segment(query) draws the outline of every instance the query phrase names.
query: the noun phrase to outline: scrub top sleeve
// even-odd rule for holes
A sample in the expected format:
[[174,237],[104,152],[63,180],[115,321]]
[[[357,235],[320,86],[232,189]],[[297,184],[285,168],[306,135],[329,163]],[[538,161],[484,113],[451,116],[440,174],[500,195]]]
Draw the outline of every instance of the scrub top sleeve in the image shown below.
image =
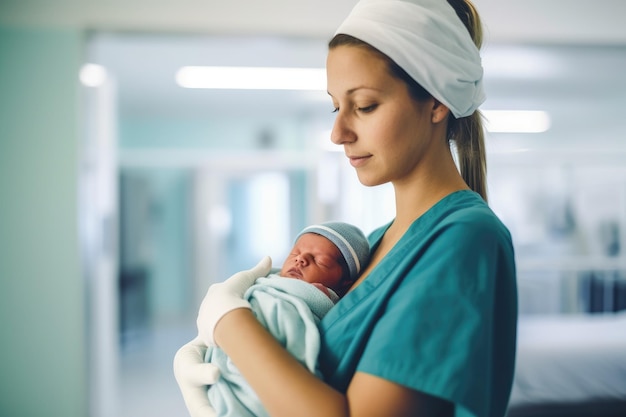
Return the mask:
[[356,369],[456,403],[457,415],[490,416],[490,394],[493,390],[492,370],[492,352],[494,341],[493,310],[498,267],[503,241],[499,231],[489,225],[474,221],[451,223],[432,232],[427,246],[409,252],[395,273],[404,275],[390,295],[384,312],[375,327]]

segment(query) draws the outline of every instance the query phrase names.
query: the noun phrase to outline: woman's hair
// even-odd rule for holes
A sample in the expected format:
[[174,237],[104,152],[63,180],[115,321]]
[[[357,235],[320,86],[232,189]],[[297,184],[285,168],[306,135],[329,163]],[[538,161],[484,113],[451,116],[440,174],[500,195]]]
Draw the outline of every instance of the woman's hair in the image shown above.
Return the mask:
[[[462,177],[471,189],[481,195],[483,199],[487,202],[486,171],[486,161],[481,111],[476,110],[471,116],[456,119],[450,112],[448,120],[447,135],[448,141],[453,141],[456,147],[459,167]],[[405,71],[401,67],[379,50],[358,39],[346,34],[338,34],[329,42],[329,50],[338,46],[354,46],[366,48],[380,55],[388,64],[390,73],[395,77],[405,82],[413,99],[423,101],[433,96],[419,84]],[[480,49],[482,42],[482,25],[477,11],[470,0],[447,0],[467,29],[476,46]]]

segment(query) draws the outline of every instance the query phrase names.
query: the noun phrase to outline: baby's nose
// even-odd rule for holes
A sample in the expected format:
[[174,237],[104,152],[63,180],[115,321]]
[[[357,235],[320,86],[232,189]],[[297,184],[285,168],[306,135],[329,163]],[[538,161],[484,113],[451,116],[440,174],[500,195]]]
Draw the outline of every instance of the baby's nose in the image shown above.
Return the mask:
[[309,262],[308,256],[305,254],[301,254],[297,256],[296,261],[298,264],[303,265],[307,265]]

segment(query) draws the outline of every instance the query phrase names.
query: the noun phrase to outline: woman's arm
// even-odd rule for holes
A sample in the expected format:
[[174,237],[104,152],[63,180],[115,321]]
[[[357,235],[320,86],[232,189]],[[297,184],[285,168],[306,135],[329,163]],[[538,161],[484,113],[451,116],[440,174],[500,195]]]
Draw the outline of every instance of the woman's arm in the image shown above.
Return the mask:
[[357,372],[351,382],[345,395],[333,389],[306,369],[273,338],[248,309],[236,309],[223,316],[216,325],[214,336],[220,347],[226,352],[257,394],[270,415],[274,417],[320,417],[356,417],[453,416],[453,407],[450,403],[371,375]]

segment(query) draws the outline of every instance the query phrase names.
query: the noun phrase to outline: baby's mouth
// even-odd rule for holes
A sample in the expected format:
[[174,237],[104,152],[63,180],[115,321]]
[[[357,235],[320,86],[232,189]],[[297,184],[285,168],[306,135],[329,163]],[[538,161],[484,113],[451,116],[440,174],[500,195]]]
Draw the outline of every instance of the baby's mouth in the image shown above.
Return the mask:
[[303,276],[302,275],[301,271],[297,268],[291,268],[287,273],[289,277],[293,278],[302,279]]

